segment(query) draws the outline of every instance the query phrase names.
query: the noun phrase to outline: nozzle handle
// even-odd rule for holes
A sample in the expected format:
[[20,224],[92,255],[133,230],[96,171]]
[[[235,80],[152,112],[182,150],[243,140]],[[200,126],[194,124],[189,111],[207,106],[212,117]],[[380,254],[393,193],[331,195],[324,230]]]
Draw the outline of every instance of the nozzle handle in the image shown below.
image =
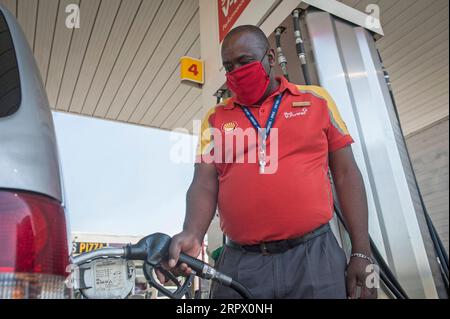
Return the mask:
[[179,263],[184,263],[186,264],[193,270],[198,274],[202,274],[204,271],[204,269],[207,264],[200,260],[192,257],[183,253],[181,253],[179,257]]

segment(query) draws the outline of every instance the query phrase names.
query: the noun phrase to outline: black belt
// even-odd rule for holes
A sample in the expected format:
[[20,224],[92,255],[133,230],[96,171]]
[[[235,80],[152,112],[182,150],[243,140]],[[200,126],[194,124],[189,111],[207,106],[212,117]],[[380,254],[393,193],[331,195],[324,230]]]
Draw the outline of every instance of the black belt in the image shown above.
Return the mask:
[[282,253],[288,250],[306,242],[329,231],[330,227],[328,223],[319,227],[313,231],[304,235],[303,236],[291,239],[275,241],[265,242],[261,242],[260,244],[250,245],[242,245],[233,241],[227,237],[226,244],[228,246],[235,249],[239,249],[248,252],[254,252],[261,253],[264,255],[275,254]]

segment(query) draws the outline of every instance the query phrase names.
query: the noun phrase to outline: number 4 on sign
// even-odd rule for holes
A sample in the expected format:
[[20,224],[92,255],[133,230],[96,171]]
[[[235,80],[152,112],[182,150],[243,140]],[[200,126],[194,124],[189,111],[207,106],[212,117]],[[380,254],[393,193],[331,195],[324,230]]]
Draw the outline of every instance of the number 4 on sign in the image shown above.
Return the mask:
[[192,64],[189,68],[188,71],[194,74],[194,76],[197,76],[199,72],[198,71],[197,66],[196,64]]
[[183,81],[188,81],[203,84],[204,82],[204,61],[190,57],[184,56],[180,60],[180,79]]

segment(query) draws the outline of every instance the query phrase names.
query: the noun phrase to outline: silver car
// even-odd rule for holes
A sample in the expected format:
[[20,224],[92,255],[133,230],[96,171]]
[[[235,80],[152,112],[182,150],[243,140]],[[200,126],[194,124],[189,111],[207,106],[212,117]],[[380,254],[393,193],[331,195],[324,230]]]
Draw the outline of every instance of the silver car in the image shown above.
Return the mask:
[[64,205],[62,183],[54,126],[47,96],[32,52],[20,27],[13,15],[0,4],[0,298],[66,298],[71,295],[64,282],[69,261],[67,227]]

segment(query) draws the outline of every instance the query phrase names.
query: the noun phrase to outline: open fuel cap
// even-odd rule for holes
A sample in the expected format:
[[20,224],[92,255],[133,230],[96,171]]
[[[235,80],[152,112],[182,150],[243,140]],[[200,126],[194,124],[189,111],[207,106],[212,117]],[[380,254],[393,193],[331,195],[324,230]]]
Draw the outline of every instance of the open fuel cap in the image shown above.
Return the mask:
[[84,297],[90,299],[124,299],[131,294],[134,286],[136,273],[133,263],[120,258],[106,258],[102,259],[97,259],[81,265],[79,267],[75,268],[72,274],[74,288],[79,290]]

